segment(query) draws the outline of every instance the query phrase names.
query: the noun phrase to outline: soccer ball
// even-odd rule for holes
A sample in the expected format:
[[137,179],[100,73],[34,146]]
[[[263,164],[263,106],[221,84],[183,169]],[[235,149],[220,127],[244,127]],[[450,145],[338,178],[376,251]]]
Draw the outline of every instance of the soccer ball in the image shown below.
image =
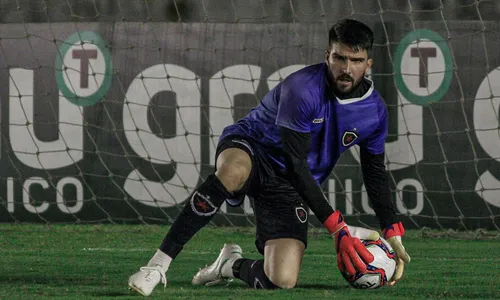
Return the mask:
[[362,240],[363,244],[374,257],[374,261],[367,265],[367,270],[364,272],[359,272],[353,275],[342,273],[344,277],[352,287],[359,289],[376,289],[386,284],[394,274],[396,267],[395,255],[391,246],[382,238],[375,241],[367,240]]

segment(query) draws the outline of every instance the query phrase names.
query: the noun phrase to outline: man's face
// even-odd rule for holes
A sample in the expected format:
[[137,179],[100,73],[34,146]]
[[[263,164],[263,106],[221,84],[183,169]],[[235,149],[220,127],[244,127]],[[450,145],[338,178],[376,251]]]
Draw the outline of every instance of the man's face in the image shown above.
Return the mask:
[[356,51],[350,47],[342,43],[333,43],[330,49],[326,51],[326,60],[334,79],[334,83],[338,90],[343,93],[349,93],[354,87],[358,85],[361,80],[365,75],[366,71],[371,67],[373,60],[368,58],[368,54],[366,50]]

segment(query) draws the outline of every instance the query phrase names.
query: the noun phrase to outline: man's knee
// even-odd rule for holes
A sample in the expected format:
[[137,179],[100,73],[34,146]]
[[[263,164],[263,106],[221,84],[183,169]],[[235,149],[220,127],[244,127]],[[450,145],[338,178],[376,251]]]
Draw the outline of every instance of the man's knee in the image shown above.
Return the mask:
[[252,165],[250,156],[243,150],[236,148],[228,148],[220,153],[217,159],[217,170],[215,174],[230,193],[241,189],[250,176]]
[[284,273],[278,273],[280,274],[273,273],[272,276],[268,276],[269,279],[273,284],[282,289],[291,289],[295,287],[297,283],[298,278],[298,274],[287,273],[283,274]]
[[301,241],[289,238],[284,238],[282,239],[270,240],[266,242],[266,245],[264,251],[265,259],[264,270],[266,275],[273,284],[282,289],[290,289],[295,287],[297,283],[305,246]]

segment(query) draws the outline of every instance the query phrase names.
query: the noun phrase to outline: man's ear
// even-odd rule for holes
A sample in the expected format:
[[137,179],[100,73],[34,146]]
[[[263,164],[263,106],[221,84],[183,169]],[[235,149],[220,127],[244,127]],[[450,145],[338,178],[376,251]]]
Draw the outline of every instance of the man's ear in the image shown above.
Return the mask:
[[371,68],[373,63],[373,58],[372,60],[371,58],[367,60],[367,64],[368,66],[366,70],[367,71]]
[[328,61],[329,59],[330,54],[330,50],[326,49],[325,52],[325,60]]

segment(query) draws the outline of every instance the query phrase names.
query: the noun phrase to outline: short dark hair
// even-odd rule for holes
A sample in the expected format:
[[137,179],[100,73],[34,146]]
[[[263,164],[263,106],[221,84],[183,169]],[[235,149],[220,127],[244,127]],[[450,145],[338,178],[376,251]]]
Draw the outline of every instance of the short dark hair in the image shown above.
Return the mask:
[[369,55],[372,48],[374,36],[372,30],[366,25],[362,22],[350,19],[342,19],[332,26],[329,32],[329,46],[331,47],[333,43],[339,42],[344,44],[352,48],[353,50],[358,51],[366,50]]

